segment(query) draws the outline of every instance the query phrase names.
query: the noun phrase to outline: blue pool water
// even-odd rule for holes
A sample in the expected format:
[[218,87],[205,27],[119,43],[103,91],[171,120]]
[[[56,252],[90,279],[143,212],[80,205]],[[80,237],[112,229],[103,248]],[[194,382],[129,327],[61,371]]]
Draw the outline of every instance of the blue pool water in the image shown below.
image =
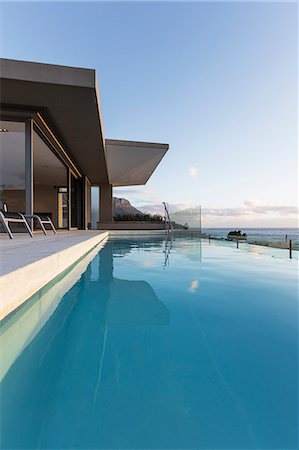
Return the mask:
[[3,359],[1,390],[1,448],[98,449],[298,449],[298,304],[297,261],[277,258],[196,239],[176,239],[171,249],[161,238],[129,239],[108,240],[103,249],[86,263],[86,270],[52,287],[31,301],[4,322],[1,332]]

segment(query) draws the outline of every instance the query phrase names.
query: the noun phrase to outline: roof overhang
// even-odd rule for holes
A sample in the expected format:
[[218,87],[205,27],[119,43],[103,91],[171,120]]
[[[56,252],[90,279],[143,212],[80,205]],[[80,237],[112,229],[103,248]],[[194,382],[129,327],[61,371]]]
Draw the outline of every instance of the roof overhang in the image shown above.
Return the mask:
[[107,139],[105,141],[107,166],[108,170],[109,182],[114,186],[119,186],[142,185],[146,183],[162,159],[169,148],[168,144],[142,142]]
[[91,69],[86,69],[4,59],[0,59],[0,96],[1,104],[3,111],[7,106],[22,110],[34,110],[40,113],[67,152],[93,184],[104,184],[109,183],[105,155],[105,150],[99,99],[95,71]]

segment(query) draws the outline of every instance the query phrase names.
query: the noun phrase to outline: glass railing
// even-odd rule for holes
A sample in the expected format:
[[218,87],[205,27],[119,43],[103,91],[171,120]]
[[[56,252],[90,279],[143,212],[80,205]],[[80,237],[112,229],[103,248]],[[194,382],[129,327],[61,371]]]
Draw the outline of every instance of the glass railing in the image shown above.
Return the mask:
[[253,251],[263,254],[271,254],[276,257],[289,258],[298,259],[299,244],[298,235],[292,233],[284,235],[276,233],[270,234],[272,233],[251,233],[246,235],[246,238],[242,236],[240,237],[228,237],[219,233],[206,233],[206,238],[212,241],[216,241],[232,247],[243,248],[244,250]]

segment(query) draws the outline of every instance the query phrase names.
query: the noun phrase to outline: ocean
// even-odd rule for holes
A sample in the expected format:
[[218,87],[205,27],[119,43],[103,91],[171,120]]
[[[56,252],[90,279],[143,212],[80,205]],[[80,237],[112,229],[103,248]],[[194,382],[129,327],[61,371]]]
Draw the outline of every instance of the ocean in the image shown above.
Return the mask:
[[[260,242],[284,242],[287,240],[292,239],[294,245],[299,245],[299,228],[241,228],[241,232],[247,234],[247,238],[249,242],[255,241]],[[230,228],[203,228],[203,232],[212,236],[210,237],[226,238],[228,233],[234,229]]]

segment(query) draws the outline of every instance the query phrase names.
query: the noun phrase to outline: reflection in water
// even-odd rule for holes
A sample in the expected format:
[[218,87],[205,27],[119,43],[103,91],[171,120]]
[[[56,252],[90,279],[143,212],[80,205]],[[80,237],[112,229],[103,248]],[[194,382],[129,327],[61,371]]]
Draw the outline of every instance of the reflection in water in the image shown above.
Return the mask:
[[[143,239],[137,238],[132,243],[129,239],[111,240],[89,265],[87,270],[57,305],[50,308],[51,314],[36,334],[26,341],[27,345],[11,363],[1,385],[1,417],[2,448],[97,449],[230,449],[297,448],[297,436],[298,338],[297,274],[295,265],[262,257],[253,262],[246,254],[203,244],[206,256],[201,264],[201,243],[197,240],[177,238],[173,245],[167,270],[162,269],[164,257],[164,239],[152,239],[145,245]],[[18,340],[18,328],[13,335]],[[49,305],[40,301],[40,307]]]
[[176,252],[177,252],[191,261],[201,262],[202,260],[202,239],[197,237],[190,236],[187,238],[177,238],[175,242],[175,248]]
[[168,232],[166,234],[147,237],[144,241],[144,236],[136,237],[111,239],[108,241],[114,243],[113,254],[113,258],[121,258],[127,256],[132,252],[142,250],[142,252],[160,251],[164,256],[162,264],[164,269],[170,265],[170,256],[172,252],[181,255],[191,261],[202,262],[202,239],[190,235],[187,237],[178,236],[174,239],[172,239]]
[[172,243],[173,243],[172,239],[168,233],[166,236],[164,246],[164,254],[165,256],[163,268],[165,269],[168,264],[169,266],[169,258],[170,252],[172,248]]
[[55,311],[63,297],[80,278],[85,271],[89,264],[98,253],[105,243],[102,243],[94,249],[69,272],[63,275],[60,281],[48,285],[39,291],[34,295],[19,309],[1,323],[0,334],[1,363],[0,368],[0,381],[2,380],[11,366],[26,347],[34,338]]
[[164,240],[163,236],[147,236],[145,241],[144,236],[136,237],[131,237],[133,236],[128,237],[116,238],[109,238],[109,243],[114,243],[113,250],[113,258],[123,257],[137,250],[141,250],[144,252],[148,252],[154,249],[157,250],[162,249],[164,244]]
[[164,269],[169,263],[169,256],[172,250],[181,255],[192,261],[202,262],[202,239],[197,237],[189,236],[188,238],[184,237],[177,236],[175,241],[170,240],[166,239],[165,242],[165,256]]
[[[113,241],[109,241],[100,253],[99,276],[97,283],[97,289],[102,290],[104,287],[109,290],[107,305],[107,312],[106,319],[108,324],[139,325],[168,325],[169,321],[169,311],[157,297],[151,286],[146,281],[130,281],[117,279],[113,277]],[[116,254],[119,254],[119,245],[117,245]]]
[[192,294],[196,292],[199,286],[199,281],[197,280],[192,280],[188,289],[188,292]]
[[[103,406],[99,402],[110,327],[119,326],[164,326],[169,324],[169,311],[157,297],[150,285],[144,281],[130,281],[113,278],[113,242],[107,242],[101,253],[96,256],[79,281],[69,291],[60,303],[56,304],[51,316],[35,336],[27,342],[27,346],[16,360],[1,383],[2,417],[2,448],[57,448],[57,436],[59,436],[59,448],[86,447],[86,443],[92,447],[98,447],[99,424]],[[110,367],[110,376],[117,377],[118,359],[121,355],[121,347],[120,353],[116,352],[114,369]],[[119,255],[120,250],[124,253],[130,250],[128,246],[117,246],[115,253]],[[30,323],[30,313],[25,319]],[[42,300],[38,303],[43,306]]]

